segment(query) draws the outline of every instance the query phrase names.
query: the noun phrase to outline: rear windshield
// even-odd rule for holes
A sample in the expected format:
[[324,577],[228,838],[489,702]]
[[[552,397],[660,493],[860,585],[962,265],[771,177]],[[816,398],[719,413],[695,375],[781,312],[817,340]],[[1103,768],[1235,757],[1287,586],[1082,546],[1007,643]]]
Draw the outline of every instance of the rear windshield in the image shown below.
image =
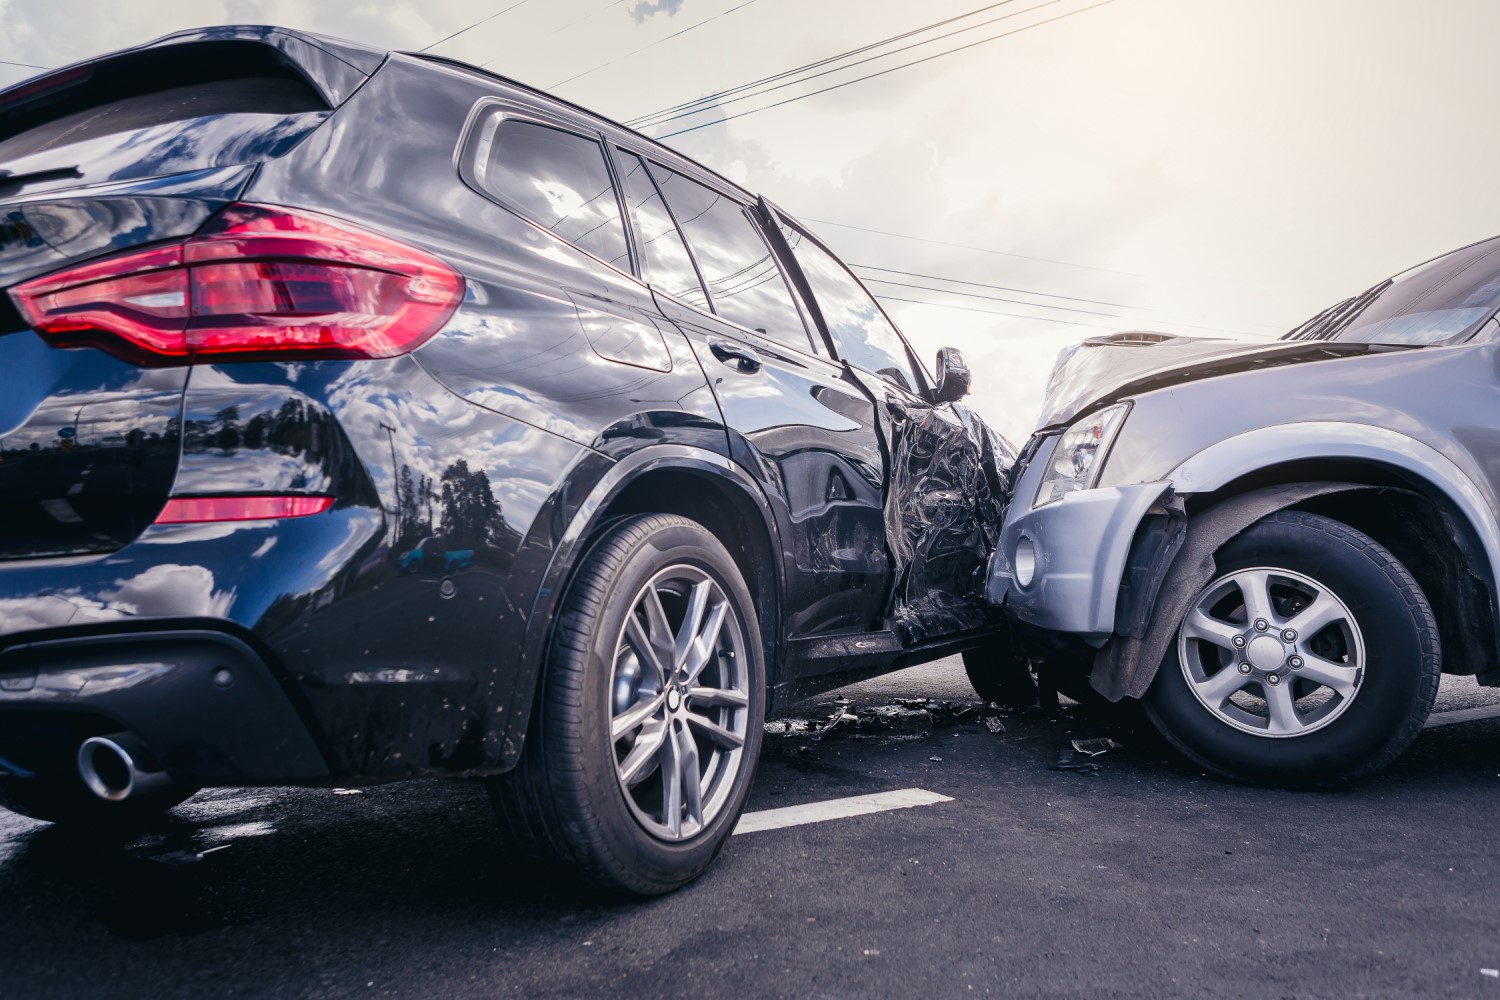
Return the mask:
[[1332,340],[1343,342],[1422,347],[1464,342],[1474,336],[1500,309],[1500,237],[1458,250],[1419,266],[1323,312],[1287,335],[1287,339]]

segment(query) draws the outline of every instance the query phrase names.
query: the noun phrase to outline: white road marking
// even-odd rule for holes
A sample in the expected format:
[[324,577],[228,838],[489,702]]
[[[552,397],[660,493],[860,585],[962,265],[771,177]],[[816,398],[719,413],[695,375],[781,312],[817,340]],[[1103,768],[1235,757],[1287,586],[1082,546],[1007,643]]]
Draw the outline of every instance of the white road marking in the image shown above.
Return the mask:
[[1424,728],[1430,728],[1485,719],[1500,717],[1500,704],[1443,712],[1433,713],[1425,723]]
[[909,788],[745,813],[734,831],[735,835],[827,821],[893,810],[953,801],[951,797],[918,788]]

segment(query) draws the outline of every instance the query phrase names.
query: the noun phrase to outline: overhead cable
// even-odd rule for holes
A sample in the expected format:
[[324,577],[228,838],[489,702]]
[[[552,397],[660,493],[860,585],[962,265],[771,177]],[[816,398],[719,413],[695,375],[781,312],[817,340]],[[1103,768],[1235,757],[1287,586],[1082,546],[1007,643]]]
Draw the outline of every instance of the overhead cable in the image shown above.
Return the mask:
[[518,1],[444,37],[416,51],[426,52],[434,48],[490,21],[530,1],[528,0],[518,0]]
[[1099,0],[1097,2],[1078,9],[937,53],[890,67],[850,80],[837,83],[805,94],[801,94],[762,106],[658,136],[659,141],[693,132],[708,127],[780,107],[931,61],[1059,21],[1115,2],[1115,0]]
[[803,221],[913,241],[945,246],[977,252],[1069,267],[1124,275],[1134,277],[1142,277],[1138,274],[1115,269],[1023,254],[899,233],[809,217],[804,217]]
[[909,50],[973,31],[1059,3],[1064,0],[1044,0],[1035,6],[984,21],[907,45],[823,70],[711,104],[667,117],[659,118],[650,124],[654,126],[688,118],[789,87],[799,85],[829,75],[846,71],[863,64],[890,57]]
[[554,89],[579,79],[680,36],[758,2],[760,0],[745,0],[735,6],[711,16],[655,41],[551,85],[548,89]]
[[637,127],[661,116],[674,113],[698,104],[709,103],[720,97],[732,95],[762,84],[774,82],[810,69],[816,69],[836,61],[865,53],[872,50],[976,15],[1015,2],[1015,0],[1000,0],[995,3],[917,28],[756,80],[648,114],[625,122],[632,127]]

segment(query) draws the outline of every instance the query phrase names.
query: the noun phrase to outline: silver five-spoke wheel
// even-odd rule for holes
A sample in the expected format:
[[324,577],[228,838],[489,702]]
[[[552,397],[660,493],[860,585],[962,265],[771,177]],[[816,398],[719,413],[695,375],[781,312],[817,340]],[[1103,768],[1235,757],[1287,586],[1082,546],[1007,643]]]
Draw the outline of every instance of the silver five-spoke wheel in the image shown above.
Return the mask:
[[612,712],[610,731],[618,779],[634,817],[653,835],[669,842],[690,839],[710,824],[729,800],[746,741],[750,684],[744,662],[743,626],[719,584],[701,569],[687,565],[672,565],[658,572],[636,594],[616,645],[610,685]]
[[1360,691],[1366,664],[1365,644],[1354,615],[1339,596],[1315,579],[1287,570],[1255,567],[1233,571],[1206,586],[1188,613],[1178,633],[1179,659],[1189,687],[1201,703],[1221,721],[1237,729],[1264,737],[1299,737],[1328,725],[1346,711]]

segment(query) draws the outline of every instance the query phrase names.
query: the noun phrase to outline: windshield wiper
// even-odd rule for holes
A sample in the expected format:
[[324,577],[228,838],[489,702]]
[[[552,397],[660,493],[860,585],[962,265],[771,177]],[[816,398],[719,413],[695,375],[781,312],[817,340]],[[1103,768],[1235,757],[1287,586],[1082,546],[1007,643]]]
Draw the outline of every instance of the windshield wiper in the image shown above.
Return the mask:
[[1332,340],[1345,329],[1381,294],[1393,284],[1393,279],[1387,279],[1357,296],[1332,306],[1283,336],[1282,340]]

